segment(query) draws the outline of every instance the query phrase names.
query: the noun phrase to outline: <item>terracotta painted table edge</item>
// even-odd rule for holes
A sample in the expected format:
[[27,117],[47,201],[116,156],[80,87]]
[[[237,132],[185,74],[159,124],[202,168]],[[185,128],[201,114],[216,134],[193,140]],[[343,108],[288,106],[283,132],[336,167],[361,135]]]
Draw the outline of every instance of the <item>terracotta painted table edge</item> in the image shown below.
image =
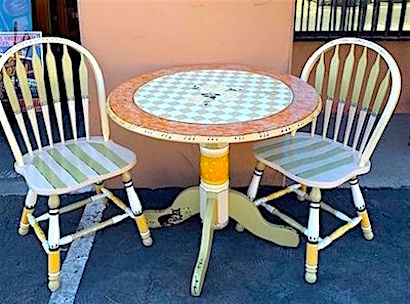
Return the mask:
[[[181,66],[145,73],[127,80],[116,87],[108,96],[107,111],[111,119],[121,127],[139,134],[162,140],[187,143],[237,143],[254,141],[266,139],[286,134],[296,130],[306,125],[319,115],[323,104],[313,87],[296,77],[285,74],[278,74],[268,69],[237,65],[229,65],[209,64],[207,65],[199,65]],[[172,121],[154,116],[138,108],[134,101],[133,97],[136,90],[145,83],[155,78],[166,75],[184,71],[199,70],[202,69],[222,69],[246,71],[274,77],[280,80],[290,87],[294,95],[294,99],[290,105],[281,112],[261,119],[238,123],[229,124],[195,124]],[[191,132],[194,126],[195,132]]]

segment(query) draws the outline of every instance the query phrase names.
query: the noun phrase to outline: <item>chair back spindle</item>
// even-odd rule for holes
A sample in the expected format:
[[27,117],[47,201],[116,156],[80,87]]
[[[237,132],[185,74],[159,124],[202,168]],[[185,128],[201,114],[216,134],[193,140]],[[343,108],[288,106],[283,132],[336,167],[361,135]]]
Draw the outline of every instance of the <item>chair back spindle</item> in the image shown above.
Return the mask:
[[46,90],[44,78],[44,71],[43,66],[39,57],[37,53],[37,48],[33,46],[33,56],[32,61],[34,76],[36,81],[37,87],[37,91],[41,107],[41,109],[45,126],[49,145],[52,147],[53,145],[53,140],[51,128],[50,117],[48,106]]
[[[315,81],[315,87],[317,91],[319,94],[320,96],[322,93],[325,68],[324,58],[324,54],[321,54],[320,57],[316,70]],[[311,136],[313,136],[315,134],[317,119],[316,116],[312,122],[311,131]]]
[[67,45],[64,45],[63,48],[62,65],[65,85],[70,119],[74,140],[77,140],[77,130],[76,117],[75,104],[74,85],[73,78],[72,63],[70,55],[69,56]]
[[58,77],[55,57],[52,51],[49,43],[48,42],[47,47],[46,61],[47,67],[49,80],[52,96],[57,122],[60,137],[60,141],[64,144],[65,140],[63,122],[61,105],[60,98],[60,94]]
[[5,89],[7,94],[17,122],[17,124],[22,135],[24,143],[29,154],[33,156],[33,151],[25,124],[18,98],[15,89],[14,85],[6,71],[3,66],[3,81]]
[[339,102],[338,102],[336,118],[333,139],[335,141],[337,141],[341,123],[344,111],[345,102],[347,98],[348,90],[352,75],[354,63],[354,45],[352,45],[349,52],[344,64],[340,90],[339,95]]
[[377,92],[376,97],[374,100],[373,106],[371,110],[368,122],[361,143],[359,150],[359,153],[362,154],[374,125],[376,121],[380,107],[381,107],[383,100],[386,95],[387,89],[389,82],[390,76],[390,72],[388,69],[381,83]]
[[[302,72],[301,78],[308,82],[311,72],[315,69],[314,87],[321,96],[326,86],[326,98],[323,122],[322,137],[327,138],[334,100],[337,99],[337,108],[334,124],[333,139],[336,143],[339,139],[339,134],[343,135],[343,145],[348,147],[352,136],[351,148],[357,150],[360,155],[360,165],[364,166],[370,158],[380,137],[386,126],[398,101],[401,88],[401,77],[399,69],[392,56],[382,47],[372,42],[363,39],[353,38],[340,38],[327,43],[317,50],[308,60]],[[350,104],[348,111],[346,124],[344,130],[341,129],[346,103]],[[312,122],[311,135],[315,134],[316,120]],[[331,55],[330,63],[326,64],[327,58]],[[327,75],[327,84],[323,83]],[[342,48],[348,52],[341,52]],[[386,72],[380,73],[385,68]],[[370,52],[375,55],[370,56]],[[368,65],[369,58],[371,61]]]
[[85,128],[86,138],[88,141],[89,137],[89,107],[88,86],[88,71],[85,63],[84,56],[85,55],[81,54],[81,57],[79,69],[79,75],[81,94],[83,113]]
[[[65,131],[71,127],[73,140],[78,140],[78,126],[76,108],[74,73],[78,73],[81,96],[81,105],[83,109],[85,140],[90,140],[88,72],[87,62],[93,71],[96,84],[98,104],[99,104],[102,134],[105,141],[109,140],[109,132],[108,117],[106,111],[106,101],[105,88],[103,76],[98,64],[90,52],[80,45],[67,39],[52,37],[46,37],[28,40],[17,44],[8,50],[0,59],[0,66],[3,76],[3,81],[7,96],[15,117],[25,148],[30,156],[34,156],[35,150],[33,144],[35,143],[39,151],[43,149],[41,136],[46,134],[45,140],[51,148],[59,140],[53,139],[51,114],[49,110],[47,88],[47,84],[50,90],[58,129],[59,139],[63,144],[67,140]],[[18,166],[23,166],[23,155],[15,134],[6,114],[2,101],[0,101],[0,120]],[[32,66],[41,110],[37,114],[31,89],[32,84],[28,80],[26,69],[18,53],[25,48],[32,48]],[[67,100],[68,114],[70,121],[70,127],[64,125],[62,101],[60,94],[59,80],[63,78]],[[18,81],[30,126],[28,130],[20,105],[15,86],[16,80]],[[16,78],[12,78],[7,72],[4,65],[11,58],[16,58]],[[80,60],[77,71],[73,70],[73,61],[69,49],[79,52]],[[54,45],[62,45],[61,65],[58,65],[53,50]],[[44,61],[47,68],[47,73],[45,73],[44,65],[39,55],[38,48],[42,49],[42,45],[46,45],[46,53],[44,57]],[[43,132],[37,120],[37,115],[42,115],[45,128]],[[59,78],[58,67],[61,67],[63,77]],[[34,138],[35,142],[31,143],[30,138]],[[29,137],[31,132],[34,137]]]
[[361,108],[357,125],[356,130],[354,135],[353,146],[352,144],[353,149],[356,149],[363,127],[368,112],[368,108],[371,100],[378,76],[380,67],[380,57],[378,54],[376,60],[373,64],[369,74],[364,96],[361,104]]
[[41,152],[42,146],[41,142],[39,129],[36,115],[32,97],[31,92],[27,78],[26,69],[20,59],[20,57],[17,52],[16,57],[16,72],[21,92],[24,100],[25,106],[36,141],[37,147]]
[[324,118],[322,135],[324,139],[327,135],[327,132],[329,124],[330,116],[332,109],[333,105],[333,101],[335,94],[336,81],[337,79],[340,59],[339,58],[339,47],[340,46],[336,45],[333,56],[331,60],[329,71],[329,77],[328,81],[326,101]]
[[344,136],[344,140],[343,142],[344,146],[347,146],[350,137],[353,124],[356,113],[357,106],[359,102],[359,98],[367,65],[367,48],[364,46],[362,54],[357,65],[357,69],[354,81],[353,90],[351,100],[346,128]]

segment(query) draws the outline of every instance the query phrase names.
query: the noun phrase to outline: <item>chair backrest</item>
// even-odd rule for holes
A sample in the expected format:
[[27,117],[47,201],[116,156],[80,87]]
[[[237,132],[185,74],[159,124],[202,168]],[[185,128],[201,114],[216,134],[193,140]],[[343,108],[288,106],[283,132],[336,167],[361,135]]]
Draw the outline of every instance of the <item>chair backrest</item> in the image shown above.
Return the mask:
[[[360,165],[363,166],[370,158],[394,110],[399,98],[401,89],[401,78],[400,71],[393,57],[383,48],[379,45],[363,39],[355,38],[340,38],[327,43],[315,51],[307,61],[302,71],[301,78],[306,81],[311,81],[318,93],[324,97],[325,103],[323,119],[322,137],[327,137],[333,105],[337,103],[333,134],[328,134],[336,141],[340,140],[345,146],[349,145],[360,152]],[[348,107],[347,121],[343,131],[341,127],[344,114]],[[316,126],[316,120],[313,121],[311,131],[312,137],[315,132]]]
[[[43,140],[51,146],[58,141],[62,142],[66,141],[64,129],[70,126],[65,126],[61,101],[66,99],[60,97],[59,75],[58,71],[61,66],[66,95],[68,114],[70,118],[71,132],[73,139],[77,141],[77,119],[73,73],[77,73],[80,85],[82,114],[84,120],[85,138],[89,140],[89,108],[88,85],[88,70],[86,62],[91,66],[96,84],[100,115],[102,134],[105,140],[109,140],[109,130],[108,117],[106,111],[106,96],[103,75],[98,63],[89,51],[80,45],[67,39],[52,37],[45,37],[23,41],[10,48],[0,59],[0,67],[2,74],[2,78],[8,99],[15,116],[19,131],[23,139],[23,143],[28,153],[32,156],[34,143],[39,151],[43,148],[41,136],[47,134]],[[32,48],[33,55],[32,66],[42,115],[46,132],[41,132],[37,119],[36,109],[27,76],[26,68],[19,55],[20,50]],[[22,166],[23,162],[22,152],[4,109],[2,101],[0,101],[0,121],[9,143],[17,165]],[[50,121],[50,117],[47,88],[50,90],[58,129],[59,139],[53,138],[52,125]],[[25,121],[16,92],[15,82],[18,82],[29,122],[30,128],[26,127]],[[71,57],[68,49],[79,52],[80,60],[78,72],[73,71]],[[61,58],[61,65],[57,63],[52,49],[56,44],[63,48],[63,54]],[[6,70],[5,65],[11,58],[15,60],[15,75],[10,77]],[[42,52],[44,61],[40,59],[41,55],[37,53],[39,48]],[[47,74],[46,78],[43,62],[46,66]],[[29,136],[31,131],[34,136]]]

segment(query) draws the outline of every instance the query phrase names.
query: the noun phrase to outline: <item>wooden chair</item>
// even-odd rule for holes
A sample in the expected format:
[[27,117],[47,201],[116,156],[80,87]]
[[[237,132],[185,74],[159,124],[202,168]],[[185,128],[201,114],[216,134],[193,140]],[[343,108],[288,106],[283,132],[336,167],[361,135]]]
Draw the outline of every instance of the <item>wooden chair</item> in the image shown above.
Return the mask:
[[[349,230],[360,223],[365,239],[370,240],[374,238],[368,214],[357,177],[370,171],[370,158],[391,116],[399,98],[401,87],[401,75],[396,62],[386,50],[377,44],[362,39],[352,38],[341,38],[327,43],[314,52],[305,64],[301,77],[304,81],[312,81],[320,96],[326,88],[326,96],[322,131],[315,135],[316,119],[311,123],[311,133],[301,132],[257,143],[253,149],[257,164],[248,191],[249,198],[253,201],[256,195],[263,172],[266,166],[279,171],[296,183],[280,191],[254,201],[255,205],[262,206],[307,236],[305,280],[309,283],[314,283],[317,279],[318,251],[326,247]],[[290,192],[296,193],[299,199],[310,201],[309,217],[307,228],[281,212],[267,202]],[[352,218],[331,207],[321,200],[321,189],[335,188],[349,181],[353,198],[353,203],[357,211],[357,216]],[[319,238],[319,209],[329,212],[346,223],[328,236]],[[334,123],[330,123],[332,108],[336,108],[336,115]],[[311,191],[307,194],[307,187],[312,187]],[[347,117],[343,114],[348,110]],[[326,79],[327,87],[323,85]]]
[[[21,235],[27,234],[31,225],[48,256],[48,266],[49,290],[54,291],[59,288],[60,256],[60,246],[68,244],[74,240],[131,217],[136,221],[144,246],[150,246],[152,241],[140,202],[134,188],[129,171],[136,164],[136,158],[134,153],[109,139],[110,132],[106,108],[106,96],[103,75],[97,62],[90,52],[80,45],[67,39],[48,37],[29,40],[17,44],[8,50],[0,59],[4,85],[18,128],[13,128],[6,115],[2,102],[0,102],[0,120],[15,159],[15,170],[25,178],[29,189],[26,198],[19,229]],[[104,203],[109,199],[124,212],[105,221],[63,237],[60,236],[59,215],[76,209],[97,200]],[[102,136],[90,136],[88,84],[88,71],[86,61],[92,69],[96,84],[102,132]],[[32,48],[33,56],[32,63],[40,105],[35,108],[26,70],[18,51],[24,50],[24,55],[28,48]],[[84,200],[59,208],[59,196],[91,185],[95,185],[96,194]],[[130,208],[103,186],[102,181],[121,175],[129,200]],[[49,197],[48,204],[49,212],[34,218],[33,214],[38,195]],[[39,50],[45,53],[45,60],[53,107],[49,108],[46,79]],[[67,105],[62,104],[63,99],[60,95],[59,76],[57,66],[62,68]],[[75,103],[74,73],[78,73],[80,87],[76,91],[81,93],[81,102]],[[11,78],[4,67],[9,60],[15,60],[15,76]],[[82,108],[82,115],[85,137],[80,137],[77,129],[78,121],[81,116],[77,108]],[[61,65],[57,65],[51,46],[62,49]],[[16,81],[22,94],[26,114],[22,112],[16,92]],[[73,71],[70,53],[77,55],[80,60],[78,71]],[[37,222],[49,220],[47,237]],[[67,106],[70,124],[64,124],[64,110]],[[57,123],[58,132],[53,132],[53,117]],[[17,140],[19,132],[22,137],[22,142]],[[71,139],[67,138],[67,133],[71,134]],[[23,155],[22,148],[28,152]],[[56,117],[49,115],[54,112]]]

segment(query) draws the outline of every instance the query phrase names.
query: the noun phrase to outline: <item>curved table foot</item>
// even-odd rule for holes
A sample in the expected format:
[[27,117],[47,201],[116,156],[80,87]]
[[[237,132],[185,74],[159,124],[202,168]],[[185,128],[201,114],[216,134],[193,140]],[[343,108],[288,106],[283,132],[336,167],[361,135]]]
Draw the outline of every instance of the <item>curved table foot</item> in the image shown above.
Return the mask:
[[190,187],[179,194],[171,206],[165,209],[161,210],[145,210],[144,212],[149,228],[155,228],[166,227],[174,225],[181,223],[194,215],[198,214],[200,210],[199,205],[199,187]]
[[229,198],[229,215],[251,233],[261,238],[281,246],[290,247],[297,247],[299,243],[299,236],[296,230],[286,226],[273,224],[266,221],[260,213],[257,207],[250,202],[246,195],[230,189]]
[[206,209],[205,216],[203,220],[203,225],[201,239],[201,243],[197,261],[194,270],[191,283],[191,294],[194,296],[200,296],[204,282],[209,260],[211,250],[214,231],[214,225],[216,222],[216,207],[217,201],[216,197],[208,197]]

